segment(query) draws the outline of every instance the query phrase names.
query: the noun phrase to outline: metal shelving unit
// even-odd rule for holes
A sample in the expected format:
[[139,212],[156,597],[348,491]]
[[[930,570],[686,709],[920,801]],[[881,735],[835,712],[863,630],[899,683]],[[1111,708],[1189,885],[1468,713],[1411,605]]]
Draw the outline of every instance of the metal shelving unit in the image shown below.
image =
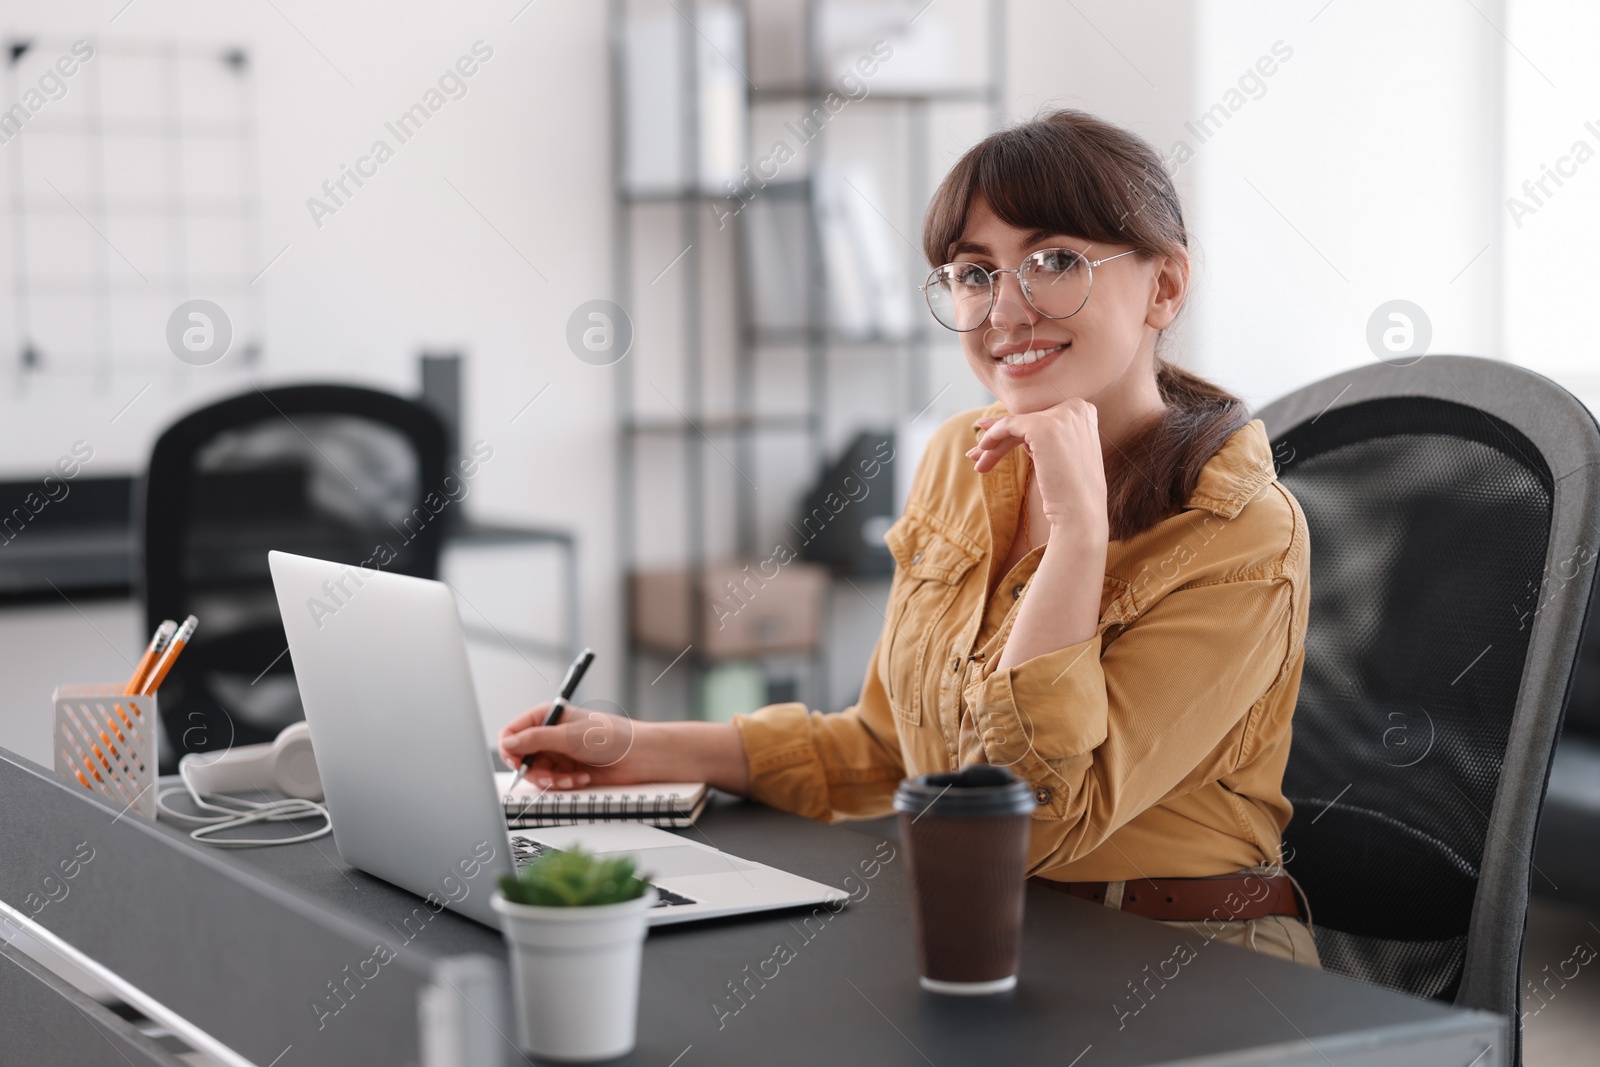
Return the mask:
[[[835,349],[880,350],[886,360],[903,354],[908,373],[883,406],[885,422],[897,423],[929,404],[927,365],[932,337],[922,326],[901,337],[846,335],[829,325],[827,267],[820,236],[811,175],[763,186],[760,196],[801,200],[806,221],[805,327],[765,328],[755,321],[746,252],[744,202],[703,192],[700,173],[685,178],[685,191],[636,193],[627,190],[627,131],[624,29],[634,3],[610,0],[615,198],[613,228],[616,300],[625,309],[632,307],[638,290],[631,269],[642,208],[675,215],[676,245],[686,248],[673,270],[683,272],[678,325],[684,349],[681,401],[672,417],[636,413],[633,355],[618,363],[615,384],[620,437],[617,505],[620,570],[628,584],[626,691],[630,709],[643,709],[643,690],[671,666],[683,672],[690,702],[695,701],[709,664],[691,647],[673,655],[642,647],[633,636],[631,578],[638,564],[639,450],[674,441],[682,448],[686,558],[679,563],[699,575],[710,562],[707,551],[708,462],[730,461],[741,474],[758,467],[758,441],[779,434],[796,439],[795,458],[813,480],[827,462],[828,358]],[[1004,0],[986,0],[989,43],[986,76],[981,85],[926,92],[873,91],[851,107],[896,109],[902,114],[910,186],[905,201],[922,206],[930,194],[932,109],[950,104],[985,107],[989,129],[1003,121]],[[712,414],[706,407],[705,237],[712,204],[720,201],[731,214],[733,271],[738,280],[732,366],[734,411]],[[753,109],[791,103],[803,109],[821,107],[828,92],[818,40],[819,0],[799,0],[804,10],[800,59],[807,78],[804,84],[757,88],[746,76],[745,122],[753,126]],[[670,6],[680,16],[676,43],[684,76],[680,152],[692,172],[699,159],[696,4],[681,2]],[[771,348],[799,350],[802,363],[801,410],[786,415],[760,412],[756,392],[759,365]],[[735,482],[732,540],[738,560],[758,557],[755,485],[746,475]],[[812,689],[827,694],[825,642],[810,654]],[[804,143],[810,160],[826,159],[827,128]],[[691,596],[691,633],[702,633],[704,603]],[[749,57],[750,3],[736,4],[744,16],[745,56]]]

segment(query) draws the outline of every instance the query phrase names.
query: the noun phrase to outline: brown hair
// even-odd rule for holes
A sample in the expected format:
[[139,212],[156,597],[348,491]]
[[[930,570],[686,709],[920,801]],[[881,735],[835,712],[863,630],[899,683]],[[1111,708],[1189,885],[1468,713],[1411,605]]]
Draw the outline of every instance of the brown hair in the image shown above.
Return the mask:
[[[1134,245],[1145,260],[1161,253],[1187,263],[1188,238],[1177,193],[1156,152],[1138,136],[1081,111],[1066,108],[994,133],[968,151],[954,166],[932,198],[924,224],[923,250],[931,266],[943,264],[963,231],[973,197],[981,197],[1001,220],[1020,229],[1041,229],[1105,243]],[[1181,509],[1196,485],[1202,467],[1250,417],[1244,400],[1158,355],[1155,359],[1157,386],[1168,411],[1136,429],[1125,443],[1106,456],[1108,518],[1111,539],[1127,539]]]

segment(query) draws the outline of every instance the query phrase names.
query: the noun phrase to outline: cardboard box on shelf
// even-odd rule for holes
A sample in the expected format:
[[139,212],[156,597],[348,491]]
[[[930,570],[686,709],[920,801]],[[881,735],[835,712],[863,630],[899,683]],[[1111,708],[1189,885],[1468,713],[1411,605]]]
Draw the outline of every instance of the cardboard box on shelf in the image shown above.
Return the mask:
[[697,593],[701,609],[699,635],[691,632],[691,573],[686,569],[640,571],[632,575],[632,627],[635,638],[645,646],[674,656],[692,644],[702,660],[717,661],[812,649],[820,643],[823,603],[829,580],[827,567],[793,560],[781,566],[769,561],[744,563],[732,561],[708,564],[701,570]]

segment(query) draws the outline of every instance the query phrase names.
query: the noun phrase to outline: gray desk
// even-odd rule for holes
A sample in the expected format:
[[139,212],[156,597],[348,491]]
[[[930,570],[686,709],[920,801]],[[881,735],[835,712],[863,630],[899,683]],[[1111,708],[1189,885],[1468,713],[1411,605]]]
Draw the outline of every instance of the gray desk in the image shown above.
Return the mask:
[[[1194,944],[1194,959],[1173,965],[1176,931],[1047,891],[1030,889],[1023,973],[1017,993],[970,1001],[926,995],[916,985],[903,851],[865,880],[860,865],[882,855],[879,838],[724,798],[700,820],[704,838],[729,851],[844,887],[851,874],[867,895],[826,921],[789,912],[652,931],[645,950],[639,1048],[625,1063],[661,1067],[712,1064],[1052,1064],[1062,1067],[1161,1064],[1505,1065],[1506,1020],[1416,999],[1218,944]],[[502,943],[497,932],[445,911],[427,921],[377,977],[355,989],[336,1015],[320,1014],[311,1004],[420,906],[419,899],[341,864],[331,841],[228,853],[192,846],[176,829],[142,823],[57,782],[50,772],[0,749],[0,901],[19,911],[81,841],[96,854],[32,920],[260,1067],[320,1064],[513,1063]],[[0,957],[1,1055],[22,1062],[168,1063],[81,1006],[42,1007],[67,994],[9,957]]]

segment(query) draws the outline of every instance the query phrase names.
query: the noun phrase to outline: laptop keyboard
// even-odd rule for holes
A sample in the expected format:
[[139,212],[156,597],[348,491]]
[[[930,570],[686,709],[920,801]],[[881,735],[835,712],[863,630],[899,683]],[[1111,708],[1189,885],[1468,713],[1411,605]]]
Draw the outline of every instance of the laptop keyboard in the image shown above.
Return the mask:
[[[514,868],[519,870],[547,851],[547,846],[523,836],[518,835],[510,838]],[[659,885],[653,885],[659,896],[655,908],[699,903],[697,901],[681,894],[675,893]]]

